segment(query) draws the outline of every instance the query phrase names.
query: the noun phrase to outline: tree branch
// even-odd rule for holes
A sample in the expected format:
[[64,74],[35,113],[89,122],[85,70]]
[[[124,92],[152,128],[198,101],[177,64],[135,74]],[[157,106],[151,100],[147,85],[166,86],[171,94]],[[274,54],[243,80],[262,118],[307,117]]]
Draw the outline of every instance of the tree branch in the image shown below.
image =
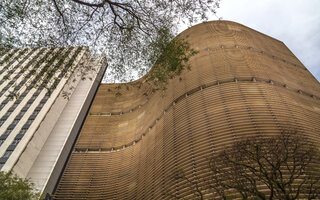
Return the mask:
[[103,7],[106,2],[105,0],[104,0],[100,3],[90,3],[79,0],[72,0],[72,1],[77,3],[80,4],[91,7]]
[[66,26],[66,25],[63,13],[62,13],[57,4],[56,0],[52,0],[56,9],[57,10],[59,14],[62,19],[64,26]]

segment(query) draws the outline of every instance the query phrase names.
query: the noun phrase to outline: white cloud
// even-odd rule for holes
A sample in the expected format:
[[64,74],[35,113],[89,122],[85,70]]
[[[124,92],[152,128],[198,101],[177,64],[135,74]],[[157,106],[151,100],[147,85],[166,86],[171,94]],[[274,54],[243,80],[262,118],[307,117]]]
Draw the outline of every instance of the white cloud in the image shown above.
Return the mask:
[[319,0],[268,0],[222,0],[220,8],[217,15],[225,20],[229,20],[237,22],[273,37],[284,42],[288,47],[296,56],[312,73],[320,81],[320,11],[319,13],[320,4]]

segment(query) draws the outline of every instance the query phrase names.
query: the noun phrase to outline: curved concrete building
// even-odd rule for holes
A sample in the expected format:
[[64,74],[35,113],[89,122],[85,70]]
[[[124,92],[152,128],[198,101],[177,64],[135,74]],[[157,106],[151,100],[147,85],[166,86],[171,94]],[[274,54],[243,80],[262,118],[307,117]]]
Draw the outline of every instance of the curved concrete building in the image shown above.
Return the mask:
[[[55,192],[55,199],[171,199],[170,194],[181,196],[190,195],[190,190],[184,188],[187,183],[173,178],[177,170],[181,167],[190,179],[204,177],[210,156],[241,138],[258,134],[269,135],[278,134],[289,127],[304,133],[318,144],[320,140],[320,84],[305,67],[282,42],[237,23],[226,21],[213,21],[194,26],[183,32],[181,36],[186,36],[193,48],[200,52],[189,60],[193,70],[183,72],[181,81],[177,78],[169,82],[167,91],[154,91],[146,83],[139,89],[128,84],[101,84],[69,158]],[[114,95],[118,92],[122,93],[121,97]]]

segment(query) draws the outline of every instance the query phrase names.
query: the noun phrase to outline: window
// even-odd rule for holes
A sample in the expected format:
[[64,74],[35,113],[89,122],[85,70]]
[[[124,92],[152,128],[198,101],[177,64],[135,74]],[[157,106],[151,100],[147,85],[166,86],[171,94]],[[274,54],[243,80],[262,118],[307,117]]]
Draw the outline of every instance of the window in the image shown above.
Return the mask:
[[17,104],[13,104],[9,109],[9,111],[13,112],[17,106]]
[[4,120],[0,120],[0,127],[4,124]]
[[12,153],[14,151],[11,151],[7,150],[3,156],[4,158],[8,158]]
[[27,92],[24,92],[19,96],[24,97],[27,95]]
[[26,112],[27,111],[29,107],[28,107],[25,105],[21,110],[21,112]]
[[33,121],[34,120],[30,119],[26,122],[27,125],[31,125]]
[[29,120],[35,120],[35,119],[37,115],[38,114],[34,114],[34,112],[29,118]]
[[2,117],[8,118],[12,113],[12,111],[7,111],[5,115]]
[[43,98],[40,102],[40,103],[44,103],[44,105],[47,101],[47,98]]
[[13,128],[17,125],[15,124],[10,124],[7,129],[12,129],[10,130],[15,129]]
[[2,134],[5,135],[9,135],[12,131],[12,129],[8,129]]
[[3,144],[4,140],[0,140],[0,146]]
[[31,104],[30,105],[34,102],[34,99],[29,99],[27,103],[27,104]]
[[35,97],[39,96],[40,92],[38,89],[33,95],[33,96],[37,96]]
[[3,163],[0,163],[0,168],[1,170],[4,165]]
[[38,115],[39,114],[39,110],[35,110],[32,115]]
[[20,111],[19,115],[24,115],[26,112],[27,111]]
[[20,141],[20,139],[15,139],[12,143],[12,145],[17,145]]
[[20,134],[24,135],[27,131],[27,129],[21,129],[19,133]]
[[18,91],[20,88],[21,87],[16,87],[15,86],[14,91]]
[[35,100],[37,96],[33,96],[29,99],[31,100]]
[[13,122],[11,124],[15,125],[18,124],[19,120],[13,120]]
[[3,116],[2,116],[1,120],[6,121],[8,118],[9,117],[5,115]]
[[31,106],[32,102],[28,102],[25,106],[27,108],[29,108]]

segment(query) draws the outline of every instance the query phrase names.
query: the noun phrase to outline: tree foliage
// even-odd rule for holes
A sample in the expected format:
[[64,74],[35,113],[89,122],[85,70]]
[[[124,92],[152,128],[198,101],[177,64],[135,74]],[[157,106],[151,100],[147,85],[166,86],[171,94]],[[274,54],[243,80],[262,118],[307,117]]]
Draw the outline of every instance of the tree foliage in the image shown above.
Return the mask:
[[[206,20],[209,14],[215,14],[215,10],[219,5],[219,0],[153,0],[149,1],[139,0],[32,0],[20,0],[10,1],[6,0],[0,2],[0,48],[22,47],[65,46],[89,46],[92,52],[106,55],[109,64],[112,68],[111,74],[113,78],[108,81],[118,80],[122,81],[132,78],[136,78],[135,74],[140,76],[146,73],[156,62],[159,66],[162,64],[176,66],[176,60],[172,59],[163,62],[162,58],[158,59],[162,52],[166,51],[172,43],[170,42],[176,35],[178,25],[184,23],[192,24],[201,20]],[[180,46],[184,48],[185,55],[192,55],[193,50],[189,46],[185,46],[183,40],[179,39],[173,43],[181,42]],[[129,77],[123,75],[130,69],[136,70]],[[180,54],[172,54],[180,61]],[[170,66],[170,71],[174,68]]]
[[33,185],[28,179],[24,179],[20,178],[16,175],[11,172],[6,172],[0,171],[0,199],[17,200],[35,200],[40,198],[40,194],[33,191]]
[[260,136],[250,137],[235,143],[230,147],[219,153],[213,155],[207,168],[209,176],[202,178],[191,179],[182,173],[177,177],[181,180],[187,180],[188,186],[193,193],[193,199],[233,199],[237,198],[246,199],[259,199],[263,200],[268,199],[292,200],[299,199],[318,199],[320,192],[320,176],[319,165],[320,163],[318,147],[314,145],[311,141],[294,131],[287,131],[278,136],[264,137]]

